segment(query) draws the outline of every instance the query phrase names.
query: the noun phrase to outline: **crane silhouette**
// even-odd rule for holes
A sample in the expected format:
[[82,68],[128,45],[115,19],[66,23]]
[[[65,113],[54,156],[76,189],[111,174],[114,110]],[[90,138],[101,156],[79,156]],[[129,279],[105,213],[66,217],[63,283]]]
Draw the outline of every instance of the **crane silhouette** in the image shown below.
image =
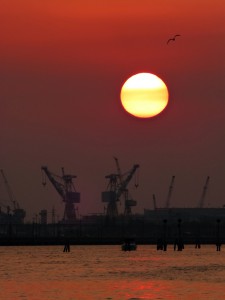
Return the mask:
[[175,35],[174,36],[174,37],[167,40],[167,45],[168,45],[170,41],[175,41],[177,36],[178,38],[180,35],[181,34],[177,34]]

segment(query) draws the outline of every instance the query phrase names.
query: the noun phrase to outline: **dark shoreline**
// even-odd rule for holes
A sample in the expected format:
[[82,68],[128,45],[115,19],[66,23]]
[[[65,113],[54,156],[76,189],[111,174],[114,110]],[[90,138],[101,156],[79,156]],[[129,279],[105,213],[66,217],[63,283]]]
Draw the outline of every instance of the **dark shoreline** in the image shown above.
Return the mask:
[[[0,241],[0,247],[3,246],[45,246],[64,245],[69,242],[70,245],[120,245],[122,244],[124,240],[120,238],[108,238],[104,239],[90,238],[69,238],[71,239],[65,238],[23,238],[1,238]],[[157,245],[157,241],[155,241],[143,238],[136,238],[135,240],[138,246],[139,245]],[[214,245],[217,243],[211,239],[205,239],[199,244],[204,245]],[[189,245],[194,245],[197,243],[194,241],[184,241],[184,244]],[[174,241],[171,240],[167,242],[167,245],[173,245]]]
[[179,218],[175,220],[162,219],[157,222],[155,221],[128,219],[106,220],[103,218],[98,218],[95,220],[89,220],[89,222],[83,220],[79,220],[73,224],[65,224],[61,223],[45,224],[36,223],[22,224],[15,224],[11,223],[5,224],[0,224],[0,246],[52,245],[64,245],[69,242],[72,245],[121,245],[125,239],[134,239],[138,245],[148,245],[169,244],[173,245],[178,240],[184,244],[225,244],[225,224],[224,219],[215,218],[199,221],[187,222]]

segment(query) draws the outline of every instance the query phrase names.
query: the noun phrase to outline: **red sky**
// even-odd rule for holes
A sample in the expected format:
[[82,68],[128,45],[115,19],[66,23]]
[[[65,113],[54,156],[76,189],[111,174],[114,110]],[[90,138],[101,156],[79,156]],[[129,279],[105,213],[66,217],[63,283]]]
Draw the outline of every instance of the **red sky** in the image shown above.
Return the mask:
[[[194,206],[198,203],[207,174],[211,176],[210,183],[205,205],[220,206],[225,203],[225,144],[224,140],[225,120],[225,20],[225,4],[224,0],[206,1],[165,1],[142,0],[136,1],[112,1],[32,0],[0,0],[0,35],[1,39],[0,56],[0,99],[1,103],[0,134],[1,143],[0,152],[0,166],[6,173],[19,202],[27,211],[30,217],[44,208],[51,210],[54,204],[61,215],[62,206],[59,197],[50,185],[44,190],[41,185],[41,166],[46,165],[55,173],[59,173],[63,165],[68,172],[77,174],[76,187],[81,193],[80,214],[104,211],[100,196],[107,184],[104,176],[115,171],[116,167],[112,157],[116,155],[120,161],[122,171],[127,171],[136,163],[140,163],[140,186],[136,191],[130,182],[129,188],[133,197],[139,202],[135,212],[143,212],[143,208],[152,208],[152,194],[155,192],[159,207],[164,205],[172,174],[177,176],[172,201],[172,206]],[[142,71],[155,73],[167,84],[170,95],[169,107],[158,117],[147,120],[135,119],[124,112],[120,104],[119,93],[123,83],[129,76]],[[167,39],[176,34],[182,34],[174,43],[166,44]],[[1,183],[0,188],[1,203],[6,201]]]

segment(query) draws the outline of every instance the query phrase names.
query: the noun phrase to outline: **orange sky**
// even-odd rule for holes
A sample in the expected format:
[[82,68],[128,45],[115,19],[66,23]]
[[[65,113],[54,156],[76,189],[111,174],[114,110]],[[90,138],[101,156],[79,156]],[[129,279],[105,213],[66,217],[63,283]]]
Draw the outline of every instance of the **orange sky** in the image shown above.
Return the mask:
[[3,1],[0,14],[1,20],[0,32],[2,41],[1,56],[4,63],[18,64],[41,66],[48,64],[56,68],[64,66],[73,68],[78,66],[82,68],[86,65],[102,66],[112,66],[112,62],[123,65],[134,64],[134,58],[142,67],[150,63],[150,57],[160,58],[165,64],[165,59],[171,59],[171,52],[165,54],[165,40],[173,33],[182,31],[184,37],[180,46],[180,55],[188,57],[182,63],[188,66],[189,59],[199,61],[199,55],[193,55],[194,51],[204,51],[204,57],[211,57],[215,55],[218,60],[218,54],[222,56],[222,52],[214,45],[224,33],[224,6],[223,1],[188,1],[184,2],[174,1],[160,1],[156,4],[152,1],[129,1],[129,5],[124,1],[115,1],[111,4],[104,4],[100,0],[97,5],[94,1],[15,1]]
[[[224,149],[225,107],[224,103],[225,69],[225,2],[221,0],[178,1],[178,0],[99,1],[45,0],[0,0],[0,35],[1,39],[0,56],[0,99],[1,103],[0,136],[2,143],[0,151],[0,166],[9,174],[16,193],[22,205],[32,214],[44,208],[51,209],[53,204],[60,200],[54,190],[43,191],[40,185],[40,168],[43,163],[55,172],[59,171],[63,164],[69,172],[78,174],[77,187],[81,193],[82,202],[79,209],[84,213],[103,211],[99,193],[106,187],[105,174],[112,173],[115,167],[111,156],[116,155],[120,158],[122,169],[127,171],[135,163],[141,164],[142,180],[141,189],[136,193],[139,203],[137,211],[142,212],[144,207],[151,207],[151,194],[156,193],[163,206],[171,176],[175,173],[180,177],[174,200],[175,205],[186,205],[191,198],[193,206],[201,193],[201,188],[206,176],[212,174],[215,178],[214,185],[209,202],[221,205],[225,196],[225,189],[223,185],[225,172]],[[143,122],[130,117],[122,109],[119,98],[120,88],[127,78],[138,72],[151,72],[160,77],[168,86],[170,97],[168,108],[160,117]],[[166,44],[167,39],[177,33],[182,35],[174,43]],[[188,186],[190,187],[184,196],[183,192]]]

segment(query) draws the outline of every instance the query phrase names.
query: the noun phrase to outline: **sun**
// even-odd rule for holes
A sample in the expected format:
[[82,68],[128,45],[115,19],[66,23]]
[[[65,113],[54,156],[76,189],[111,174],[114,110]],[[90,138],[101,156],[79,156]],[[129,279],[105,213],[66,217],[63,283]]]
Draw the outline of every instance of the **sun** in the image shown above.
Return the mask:
[[122,105],[125,110],[132,115],[139,118],[150,118],[156,116],[164,110],[168,103],[169,95],[168,90],[166,85],[160,78],[153,74],[149,73],[139,73],[132,76],[124,83],[122,87],[120,96]]

